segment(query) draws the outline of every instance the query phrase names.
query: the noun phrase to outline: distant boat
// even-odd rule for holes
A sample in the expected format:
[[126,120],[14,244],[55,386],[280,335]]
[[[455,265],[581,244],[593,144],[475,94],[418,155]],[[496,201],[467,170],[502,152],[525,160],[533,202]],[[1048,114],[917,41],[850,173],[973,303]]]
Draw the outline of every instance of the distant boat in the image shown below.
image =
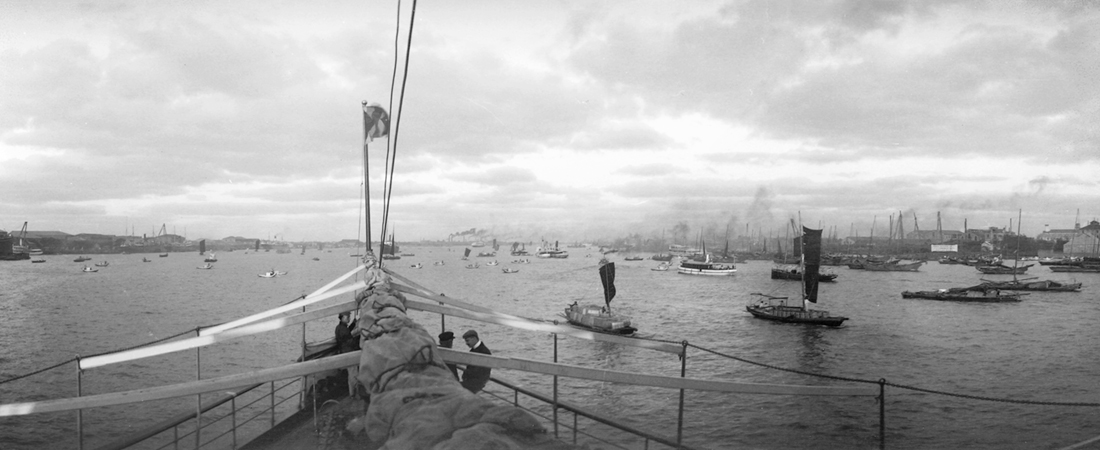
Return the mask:
[[1067,283],[1050,280],[1039,280],[1032,278],[1028,279],[1007,281],[1001,281],[983,280],[982,286],[1003,290],[1042,291],[1065,292],[1076,292],[1081,290],[1082,286],[1081,282]]
[[[798,281],[802,280],[802,275],[797,266],[782,265],[771,268],[771,279],[793,280]],[[835,282],[838,276],[836,273],[819,273],[819,282]]]
[[91,260],[91,257],[79,256],[77,258],[72,261],[77,262],[83,262]]
[[518,273],[519,271],[519,269],[504,268],[503,267],[502,272],[508,274],[514,273]]
[[994,265],[986,265],[976,266],[976,269],[984,274],[1022,274],[1026,272],[1031,265],[1013,267],[1002,264],[998,264]]
[[670,264],[667,262],[662,262],[656,267],[650,269],[653,271],[666,271],[670,268]]
[[313,257],[312,260],[314,261],[318,261],[320,260],[319,257]]
[[82,270],[84,272],[98,272],[98,269],[95,269],[91,267],[85,265]]
[[210,263],[218,261],[216,257],[216,253],[212,252],[209,256],[204,259],[204,262]]
[[168,257],[168,253],[161,253],[163,254],[159,254],[159,257]]
[[513,243],[511,250],[511,256],[525,256],[529,254],[525,249],[525,244]]
[[553,247],[546,246],[537,248],[536,255],[538,258],[551,259],[567,259],[569,255],[568,251],[560,249],[556,240]]
[[645,259],[644,257],[634,255],[636,256],[630,256],[624,257],[625,262],[626,261],[640,261]]
[[918,271],[920,266],[924,264],[924,261],[917,261],[917,262],[902,264],[897,262],[875,263],[864,263],[863,269],[869,271]]
[[409,267],[419,269],[423,267],[422,263],[418,263],[412,265]]
[[47,261],[43,258],[39,258],[37,259],[32,259],[31,262],[34,263],[44,263]]
[[209,263],[207,263],[202,266],[195,267],[198,269],[211,269],[214,267],[213,264]]
[[614,285],[615,269],[615,263],[602,264],[598,269],[603,287],[605,303],[602,307],[598,305],[579,305],[575,302],[565,309],[564,315],[570,324],[595,331],[612,334],[621,334],[626,335],[635,333],[637,329],[633,327],[631,318],[623,315],[613,313],[610,306],[611,301],[617,293]]
[[672,254],[664,253],[659,253],[661,254],[656,254],[652,256],[651,257],[652,260],[658,261],[669,262],[672,260],[673,256]]
[[737,272],[735,264],[729,263],[712,262],[709,253],[704,253],[704,260],[682,260],[677,270],[678,273],[688,275],[719,276],[732,276]]
[[287,274],[287,272],[283,271],[278,271],[273,270],[260,274],[257,275],[260,277],[269,278],[273,278],[279,276]]
[[832,326],[839,326],[848,318],[830,315],[828,311],[811,309],[807,308],[807,303],[817,303],[818,297],[818,279],[821,255],[821,231],[802,227],[803,233],[801,241],[802,261],[801,266],[802,280],[802,291],[797,305],[788,305],[788,297],[779,297],[758,293],[753,294],[764,298],[746,307],[748,312],[757,318],[786,323],[814,324]]
[[499,264],[497,260],[493,260],[486,263],[486,265],[491,266],[495,266]]
[[106,261],[104,261],[100,263],[95,263],[95,266],[100,267],[106,267],[110,264]]
[[467,264],[465,267],[468,269],[476,269],[480,267],[480,265],[479,263],[476,263],[472,264]]
[[1019,302],[1022,294],[1018,294],[1012,293],[1008,294],[1002,293],[997,289],[980,285],[971,287],[941,289],[933,291],[902,291],[902,298],[911,299],[922,299],[946,301],[986,303],[1015,302]]
[[433,261],[433,265],[438,266],[446,265],[444,264],[446,263],[442,260],[434,262]]
[[142,262],[150,262],[152,261],[144,257],[142,258]]

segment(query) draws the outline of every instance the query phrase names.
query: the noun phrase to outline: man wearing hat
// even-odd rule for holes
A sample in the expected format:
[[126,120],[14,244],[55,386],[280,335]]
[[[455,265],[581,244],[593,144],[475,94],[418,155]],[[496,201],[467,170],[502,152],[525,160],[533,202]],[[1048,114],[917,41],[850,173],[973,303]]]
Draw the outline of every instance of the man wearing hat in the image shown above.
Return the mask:
[[[461,384],[465,388],[474,393],[481,391],[489,380],[491,373],[491,368],[472,365],[468,365],[463,373]],[[480,339],[476,331],[472,330],[468,330],[463,335],[465,342],[470,348],[472,352],[491,355],[490,351]]]
[[[438,335],[439,341],[439,346],[443,348],[452,348],[454,337],[454,333],[450,331],[445,331]],[[450,370],[454,376],[456,380],[460,380],[457,369],[457,366],[453,364],[447,363],[447,366]]]

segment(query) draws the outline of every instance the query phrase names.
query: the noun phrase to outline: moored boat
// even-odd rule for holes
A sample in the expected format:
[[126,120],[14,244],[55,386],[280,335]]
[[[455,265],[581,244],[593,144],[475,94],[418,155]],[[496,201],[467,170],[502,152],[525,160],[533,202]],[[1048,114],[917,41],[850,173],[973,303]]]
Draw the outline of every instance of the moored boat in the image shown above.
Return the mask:
[[[775,279],[801,281],[802,275],[797,266],[784,265],[771,268],[771,279]],[[819,282],[835,282],[838,276],[836,273],[819,273]]]
[[975,266],[977,270],[985,274],[1024,274],[1032,265],[1019,266],[1015,267],[1002,264],[996,264],[994,265],[985,265]]
[[899,262],[893,261],[892,262],[878,263],[866,263],[863,265],[863,269],[869,271],[919,271],[920,266],[924,264],[924,261],[918,261],[911,263],[907,263],[903,264]]
[[1023,279],[1025,280],[998,281],[988,280],[983,280],[982,286],[1003,290],[1042,291],[1065,292],[1077,292],[1081,290],[1083,284],[1079,282],[1067,283],[1051,280]]
[[970,287],[941,289],[930,291],[902,291],[902,298],[911,299],[921,299],[945,301],[970,302],[981,303],[1015,302],[1019,302],[1023,294],[1007,293],[1003,293],[998,289],[980,285]]

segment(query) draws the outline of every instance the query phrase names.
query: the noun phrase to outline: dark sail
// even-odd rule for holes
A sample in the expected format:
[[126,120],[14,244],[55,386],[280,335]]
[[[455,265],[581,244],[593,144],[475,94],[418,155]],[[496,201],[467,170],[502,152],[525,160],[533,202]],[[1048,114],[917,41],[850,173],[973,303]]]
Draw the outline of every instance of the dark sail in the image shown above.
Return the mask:
[[204,254],[205,252],[205,240],[200,240],[199,243],[199,251],[200,255]]
[[600,277],[603,285],[604,291],[605,302],[610,310],[610,303],[616,294],[616,289],[614,285],[615,271],[615,267],[614,263],[607,263],[599,268]]
[[260,241],[258,238],[255,242],[255,251],[258,251],[260,248]]
[[471,252],[470,248],[465,248],[464,255],[464,257],[468,257],[469,256]]
[[805,300],[813,303],[817,303],[821,254],[821,240],[822,230],[813,230],[802,226],[804,235],[801,243],[803,262],[803,294]]

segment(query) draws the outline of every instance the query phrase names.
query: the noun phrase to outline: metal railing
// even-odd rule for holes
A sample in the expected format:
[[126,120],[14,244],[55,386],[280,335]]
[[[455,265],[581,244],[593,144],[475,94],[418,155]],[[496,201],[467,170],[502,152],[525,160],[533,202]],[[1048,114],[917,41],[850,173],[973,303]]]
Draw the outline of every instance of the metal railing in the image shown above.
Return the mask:
[[[295,377],[280,385],[275,381],[255,384],[230,393],[212,402],[203,405],[199,410],[183,413],[142,430],[101,446],[96,450],[113,450],[124,449],[144,442],[164,440],[167,433],[172,433],[166,442],[156,447],[156,450],[181,448],[181,443],[187,443],[182,448],[203,448],[228,437],[232,449],[238,448],[239,429],[265,416],[270,418],[267,429],[273,429],[278,423],[278,407],[290,400],[300,398],[304,393],[300,387],[299,378]],[[210,429],[220,433],[202,441],[202,431]],[[277,394],[296,385],[298,390],[284,394],[280,399]],[[239,401],[249,394],[260,394],[246,402]],[[208,420],[194,420],[200,415]],[[270,388],[261,391],[261,387],[266,385]],[[229,410],[224,412],[222,407],[227,405]],[[229,419],[228,427],[222,422]],[[300,408],[300,404],[288,415]],[[221,415],[212,417],[208,413]]]

